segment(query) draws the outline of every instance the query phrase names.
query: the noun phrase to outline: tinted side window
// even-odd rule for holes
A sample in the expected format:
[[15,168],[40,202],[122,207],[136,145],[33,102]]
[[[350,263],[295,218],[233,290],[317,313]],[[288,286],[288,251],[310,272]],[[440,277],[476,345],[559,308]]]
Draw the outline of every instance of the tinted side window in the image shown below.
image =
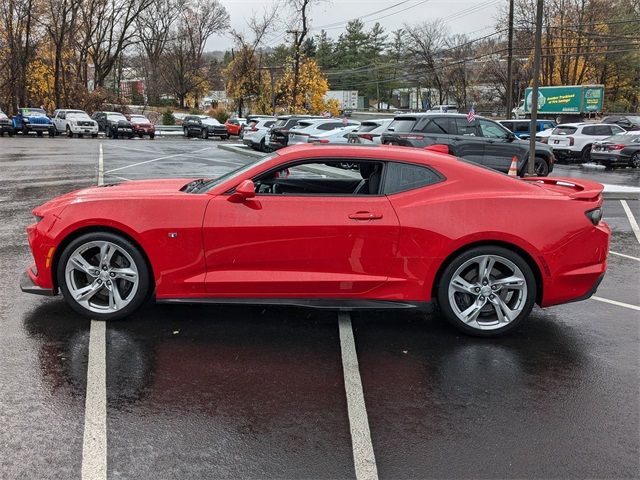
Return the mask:
[[457,118],[455,119],[457,130],[457,135],[476,136],[477,134],[477,129],[475,123],[469,123],[466,118]]
[[610,127],[605,125],[595,125],[591,126],[587,126],[583,128],[582,133],[586,135],[592,135],[596,136],[603,135],[610,135],[611,133]]
[[529,122],[520,122],[515,124],[515,130],[512,129],[512,132],[523,133],[528,133],[529,131],[529,126],[530,128]]
[[416,118],[406,117],[402,117],[393,120],[389,126],[388,130],[394,133],[407,133],[412,131],[413,127],[416,122]]
[[342,127],[343,126],[342,122],[330,122],[328,123],[320,124],[317,128],[318,130],[322,130],[327,131]]
[[456,134],[457,132],[453,119],[449,118],[433,118],[425,126],[422,131],[426,133],[445,134]]
[[503,121],[504,122],[500,122],[504,127],[512,131],[514,131],[514,124],[513,122],[509,122]]
[[268,121],[266,122],[265,122],[264,126],[266,127],[270,127],[276,122],[272,121]]
[[439,182],[442,178],[434,171],[426,167],[415,165],[396,162],[389,162],[387,168],[387,172],[385,180],[384,191],[385,194],[393,194],[418,188]]
[[492,138],[506,138],[508,135],[508,133],[496,123],[486,120],[479,120],[480,127],[481,131],[483,137]]

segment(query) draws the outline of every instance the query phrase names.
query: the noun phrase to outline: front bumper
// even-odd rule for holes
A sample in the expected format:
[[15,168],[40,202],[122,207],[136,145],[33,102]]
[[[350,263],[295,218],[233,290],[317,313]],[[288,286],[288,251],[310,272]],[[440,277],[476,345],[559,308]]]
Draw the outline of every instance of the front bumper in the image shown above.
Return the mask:
[[98,126],[87,126],[69,125],[69,128],[72,133],[77,134],[98,134]]
[[42,124],[24,123],[23,125],[25,126],[27,130],[36,131],[48,131],[52,129],[53,129],[53,125],[49,124]]
[[43,288],[36,284],[34,278],[35,276],[31,268],[28,268],[22,275],[20,281],[20,287],[22,292],[46,296],[55,296],[56,294],[53,288]]

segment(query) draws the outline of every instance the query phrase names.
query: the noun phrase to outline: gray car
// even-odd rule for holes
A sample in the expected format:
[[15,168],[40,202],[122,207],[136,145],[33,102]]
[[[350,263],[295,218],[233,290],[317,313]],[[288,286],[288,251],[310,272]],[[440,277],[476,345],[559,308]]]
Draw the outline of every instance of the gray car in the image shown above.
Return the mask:
[[[477,116],[473,122],[469,122],[465,114],[445,114],[417,113],[397,115],[382,136],[382,144],[388,144],[421,148],[436,144],[447,145],[450,154],[502,172],[508,172],[514,156],[517,157],[519,175],[524,175],[529,154],[529,141],[520,140],[511,132],[495,121]],[[547,176],[553,169],[555,159],[552,149],[546,145],[537,143],[535,154],[535,171],[538,176]]]

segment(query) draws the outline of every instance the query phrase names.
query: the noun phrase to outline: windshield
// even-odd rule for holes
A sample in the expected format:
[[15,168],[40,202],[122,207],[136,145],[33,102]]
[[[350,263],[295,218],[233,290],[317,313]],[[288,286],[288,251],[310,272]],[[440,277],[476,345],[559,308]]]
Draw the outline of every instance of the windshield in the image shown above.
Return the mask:
[[241,175],[243,173],[253,168],[253,167],[261,165],[271,160],[276,157],[279,153],[274,153],[267,156],[256,162],[245,165],[237,169],[231,171],[221,176],[211,180],[203,184],[197,191],[197,193],[203,193],[208,191],[215,186],[235,176]]
[[46,116],[46,112],[44,110],[35,108],[25,108],[21,109],[22,116]]
[[124,115],[120,113],[109,113],[107,114],[107,118],[108,120],[119,121],[127,121],[126,117],[124,117]]
[[614,142],[623,144],[640,143],[640,135],[630,135],[626,133],[618,134],[609,137],[604,140],[610,142]]
[[150,123],[150,121],[145,117],[141,115],[133,115],[130,117],[130,121],[135,124],[139,124]]
[[572,126],[558,126],[553,130],[552,134],[555,135],[569,135],[574,134],[577,130],[577,128]]
[[86,120],[91,120],[91,119],[87,113],[83,112],[71,112],[67,113],[67,119]]

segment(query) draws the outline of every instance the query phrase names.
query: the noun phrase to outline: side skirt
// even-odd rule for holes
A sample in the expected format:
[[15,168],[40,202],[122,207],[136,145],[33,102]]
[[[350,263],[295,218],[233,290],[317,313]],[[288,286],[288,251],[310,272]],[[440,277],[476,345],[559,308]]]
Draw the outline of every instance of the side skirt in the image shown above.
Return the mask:
[[412,302],[379,300],[359,299],[324,299],[302,298],[191,298],[181,299],[164,298],[155,300],[157,303],[170,304],[230,304],[253,305],[276,305],[302,307],[306,308],[336,310],[344,311],[363,310],[395,310],[418,309],[432,309],[432,302]]

